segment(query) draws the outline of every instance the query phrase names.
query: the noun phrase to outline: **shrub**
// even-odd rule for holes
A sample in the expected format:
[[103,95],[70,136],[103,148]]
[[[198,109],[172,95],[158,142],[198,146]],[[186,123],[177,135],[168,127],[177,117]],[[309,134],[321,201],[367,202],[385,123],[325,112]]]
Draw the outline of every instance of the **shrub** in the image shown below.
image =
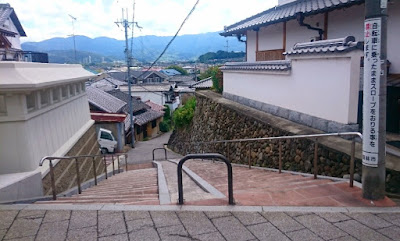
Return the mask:
[[164,132],[168,132],[170,130],[170,126],[166,121],[162,121],[160,124],[160,131],[166,133]]
[[221,93],[223,92],[223,76],[222,72],[219,68],[219,66],[209,67],[204,73],[203,72],[200,76],[201,79],[206,79],[204,78],[212,77],[213,84],[213,88],[216,92]]
[[193,97],[189,99],[184,106],[177,109],[175,111],[173,114],[173,119],[175,126],[179,128],[187,126],[190,124],[193,118],[196,104],[196,100],[195,97]]

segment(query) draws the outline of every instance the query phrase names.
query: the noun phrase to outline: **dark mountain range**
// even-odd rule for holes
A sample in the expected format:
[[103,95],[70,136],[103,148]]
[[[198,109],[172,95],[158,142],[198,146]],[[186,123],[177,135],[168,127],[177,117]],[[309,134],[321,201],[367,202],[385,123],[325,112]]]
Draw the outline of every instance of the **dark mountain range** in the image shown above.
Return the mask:
[[[229,51],[244,51],[245,44],[240,42],[235,38],[225,38],[214,32],[199,34],[178,36],[169,48],[161,60],[165,62],[172,61],[180,61],[195,60],[201,55],[208,52],[215,52],[219,50],[226,50],[227,39],[229,42]],[[110,60],[124,60],[124,55],[125,41],[105,37],[91,38],[84,36],[76,36],[76,46],[77,52],[81,52],[78,57],[78,61],[84,62],[84,58],[91,54],[96,56],[94,60],[92,56],[92,63],[105,56],[105,61]],[[22,44],[23,50],[32,51],[49,52],[54,58],[50,57],[50,61],[59,63],[64,59],[70,59],[73,48],[73,37],[66,38],[54,38],[38,42],[27,42]],[[133,56],[140,61],[145,62],[151,62],[155,60],[165,47],[172,37],[160,36],[142,36],[133,38]],[[53,54],[59,54],[58,58]]]

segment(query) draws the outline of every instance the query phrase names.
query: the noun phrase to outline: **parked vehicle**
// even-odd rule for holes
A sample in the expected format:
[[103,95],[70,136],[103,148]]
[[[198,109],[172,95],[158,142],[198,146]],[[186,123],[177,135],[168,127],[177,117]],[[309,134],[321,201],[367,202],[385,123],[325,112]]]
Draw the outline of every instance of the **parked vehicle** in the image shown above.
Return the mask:
[[115,150],[117,146],[117,142],[114,137],[111,131],[107,129],[100,128],[98,134],[98,142],[100,146],[101,152],[104,154],[109,153],[113,153]]

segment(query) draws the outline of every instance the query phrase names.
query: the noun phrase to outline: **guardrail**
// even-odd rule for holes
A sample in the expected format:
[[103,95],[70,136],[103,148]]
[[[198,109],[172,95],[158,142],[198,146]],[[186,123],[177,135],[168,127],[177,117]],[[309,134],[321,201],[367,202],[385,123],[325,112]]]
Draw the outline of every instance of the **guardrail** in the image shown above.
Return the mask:
[[164,147],[160,148],[157,148],[153,149],[152,153],[153,161],[155,160],[155,151],[158,150],[164,150],[165,160],[169,159],[167,157],[167,152],[166,148],[162,148]]
[[[259,141],[279,141],[279,173],[283,172],[282,171],[282,141],[293,139],[310,139],[314,141],[314,158],[313,162],[314,174],[314,179],[317,179],[318,169],[318,141],[320,138],[336,136],[341,137],[351,137],[350,166],[350,187],[353,187],[354,181],[354,171],[355,149],[355,138],[360,137],[358,138],[362,139],[362,134],[358,132],[344,132],[340,133],[336,133],[316,134],[304,135],[282,136],[276,137],[254,138],[241,139],[227,140],[221,140],[205,142],[193,142],[189,143],[189,147],[193,146],[197,146],[201,149],[201,145],[205,145],[212,144],[222,143],[226,144],[227,148],[227,159],[230,159],[230,153],[229,144],[232,143],[250,142]],[[251,148],[249,145],[249,150],[248,163],[250,169],[251,167]]]
[[57,200],[56,191],[54,173],[54,167],[52,161],[55,160],[65,161],[66,160],[75,160],[76,171],[77,175],[78,193],[81,194],[81,184],[79,168],[79,161],[77,161],[81,158],[92,158],[93,166],[93,173],[94,177],[95,185],[97,185],[97,176],[95,163],[95,159],[96,157],[100,157],[103,159],[104,163],[104,168],[105,178],[108,179],[107,172],[106,157],[110,157],[111,155],[112,161],[113,175],[115,175],[115,171],[114,156],[117,156],[118,162],[117,161],[118,169],[118,173],[120,173],[120,169],[119,158],[121,156],[125,156],[125,159],[126,171],[128,171],[128,165],[127,161],[128,157],[126,153],[117,153],[115,154],[90,155],[71,156],[59,157],[55,157],[47,156],[42,158],[39,163],[39,167],[43,165],[44,161],[48,160],[49,162],[50,170],[50,174],[53,200]]
[[228,159],[224,156],[220,154],[189,154],[182,158],[179,162],[177,167],[178,177],[178,193],[179,197],[178,202],[179,205],[183,205],[184,201],[183,200],[183,190],[182,171],[182,167],[184,163],[188,160],[193,159],[219,159],[225,162],[227,166],[228,174],[228,191],[229,203],[230,205],[234,205],[233,192],[233,183],[232,166]]

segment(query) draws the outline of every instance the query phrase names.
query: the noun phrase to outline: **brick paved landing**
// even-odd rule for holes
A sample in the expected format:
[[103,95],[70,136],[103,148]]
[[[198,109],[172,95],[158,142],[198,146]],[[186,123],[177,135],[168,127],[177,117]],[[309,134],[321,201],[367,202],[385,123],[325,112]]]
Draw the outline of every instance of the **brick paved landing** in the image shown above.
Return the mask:
[[[362,198],[362,190],[357,187],[350,188],[348,182],[336,182],[324,179],[319,179],[315,180],[311,177],[307,177],[285,173],[277,174],[279,173],[257,169],[249,169],[245,167],[233,166],[233,178],[234,198],[237,205],[256,206],[321,206],[344,207],[392,206],[396,206],[396,204],[388,198],[377,202],[372,203],[368,200]],[[213,163],[209,161],[192,160],[185,163],[185,165],[194,172],[227,196],[227,169],[225,164],[220,162]],[[217,200],[211,201],[203,200],[205,201],[191,202],[186,204],[199,205],[226,205],[228,200]]]
[[159,205],[157,179],[157,168],[149,168],[147,169],[143,169],[133,170],[115,175],[116,176],[109,177],[108,180],[101,181],[98,185],[82,191],[82,194],[69,197],[61,197],[54,201],[50,201],[36,202],[40,204],[48,204],[52,203],[61,204],[103,204],[107,203],[137,205]]

